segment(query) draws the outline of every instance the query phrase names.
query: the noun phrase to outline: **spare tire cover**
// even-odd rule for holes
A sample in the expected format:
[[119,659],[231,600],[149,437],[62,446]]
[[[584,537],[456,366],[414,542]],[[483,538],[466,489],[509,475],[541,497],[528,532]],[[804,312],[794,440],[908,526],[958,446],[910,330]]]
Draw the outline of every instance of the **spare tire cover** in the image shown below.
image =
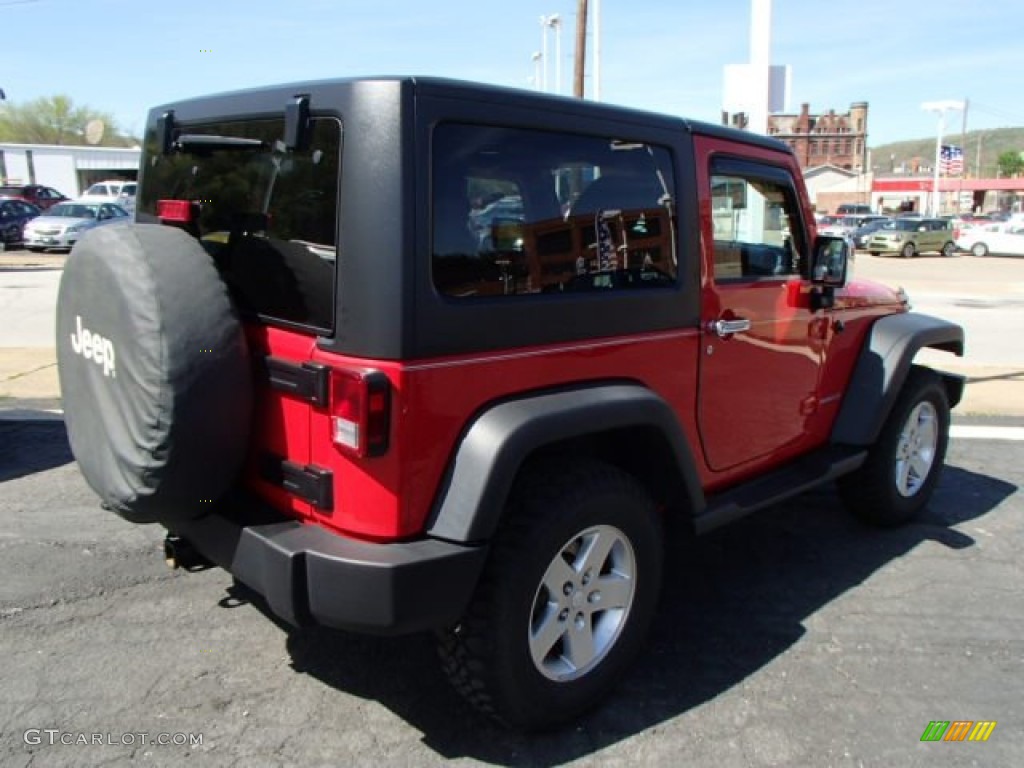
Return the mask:
[[87,482],[109,507],[133,522],[168,522],[198,517],[231,487],[240,470],[246,451],[252,407],[252,378],[244,333],[225,286],[210,257],[195,239],[178,228],[143,224],[119,224],[95,228],[76,244],[65,266],[58,295],[56,348],[64,412],[71,448]]

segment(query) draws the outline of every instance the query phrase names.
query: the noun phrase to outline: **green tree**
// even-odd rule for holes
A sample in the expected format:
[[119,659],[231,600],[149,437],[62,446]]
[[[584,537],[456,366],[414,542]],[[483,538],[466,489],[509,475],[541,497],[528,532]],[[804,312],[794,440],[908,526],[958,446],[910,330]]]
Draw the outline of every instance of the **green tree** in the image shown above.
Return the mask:
[[1017,151],[1007,151],[1001,153],[998,157],[997,164],[1001,175],[1011,177],[1024,172],[1024,153]]
[[93,120],[102,123],[103,129],[99,146],[130,146],[136,143],[135,139],[122,133],[110,114],[85,106],[76,105],[69,96],[61,94],[50,97],[43,97],[21,104],[6,102],[0,103],[0,142],[69,145],[86,145],[86,128]]

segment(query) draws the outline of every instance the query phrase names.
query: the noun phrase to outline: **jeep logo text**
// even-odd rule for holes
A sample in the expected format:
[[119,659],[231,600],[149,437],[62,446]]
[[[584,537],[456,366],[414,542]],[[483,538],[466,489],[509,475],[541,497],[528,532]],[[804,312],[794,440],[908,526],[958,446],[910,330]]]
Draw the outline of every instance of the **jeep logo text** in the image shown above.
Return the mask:
[[113,344],[110,340],[83,327],[81,316],[76,316],[76,333],[71,334],[71,344],[75,353],[102,366],[104,377],[116,376],[115,363],[115,352]]

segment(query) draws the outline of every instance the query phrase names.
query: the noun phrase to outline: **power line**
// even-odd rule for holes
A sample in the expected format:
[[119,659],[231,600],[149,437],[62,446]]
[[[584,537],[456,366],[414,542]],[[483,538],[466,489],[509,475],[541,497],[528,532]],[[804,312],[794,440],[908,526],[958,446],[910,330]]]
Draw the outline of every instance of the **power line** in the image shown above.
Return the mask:
[[1024,116],[1012,113],[1003,109],[989,106],[979,102],[971,100],[970,104],[973,109],[992,116],[1018,123],[1024,123]]

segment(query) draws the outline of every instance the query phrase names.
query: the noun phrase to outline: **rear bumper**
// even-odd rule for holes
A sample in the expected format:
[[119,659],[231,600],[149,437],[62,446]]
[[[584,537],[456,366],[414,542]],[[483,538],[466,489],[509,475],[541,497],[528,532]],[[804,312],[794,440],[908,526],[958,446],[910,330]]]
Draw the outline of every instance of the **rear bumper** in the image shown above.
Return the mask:
[[452,626],[461,618],[472,594],[486,556],[487,546],[465,546],[430,538],[400,543],[377,543],[345,538],[318,526],[283,518],[259,524],[242,524],[236,514],[212,514],[198,520],[174,525],[174,533],[187,539],[201,553],[263,596],[274,614],[296,626],[316,624],[368,633],[394,635]]

